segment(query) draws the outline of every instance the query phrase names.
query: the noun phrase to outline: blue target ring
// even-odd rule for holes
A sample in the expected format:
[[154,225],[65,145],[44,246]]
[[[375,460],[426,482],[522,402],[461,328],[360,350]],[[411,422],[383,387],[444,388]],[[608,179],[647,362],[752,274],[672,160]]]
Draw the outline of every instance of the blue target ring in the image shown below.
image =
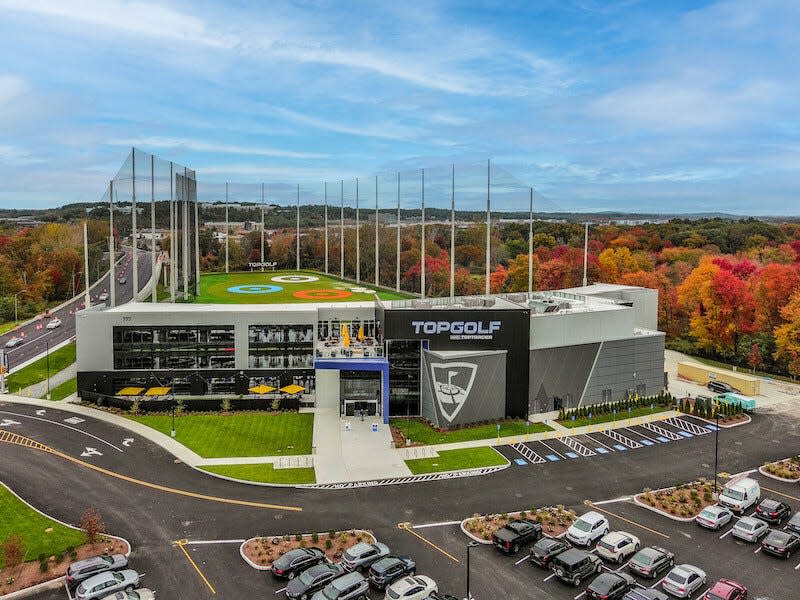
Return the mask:
[[227,288],[227,292],[237,294],[265,294],[283,291],[281,286],[266,284],[256,284],[254,285],[240,285]]

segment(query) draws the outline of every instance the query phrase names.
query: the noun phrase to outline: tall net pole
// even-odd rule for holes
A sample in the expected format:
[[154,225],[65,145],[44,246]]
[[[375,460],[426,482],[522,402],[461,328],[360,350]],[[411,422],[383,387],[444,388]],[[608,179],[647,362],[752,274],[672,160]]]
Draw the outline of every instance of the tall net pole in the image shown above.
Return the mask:
[[[155,245],[156,233],[155,204],[155,177],[154,166],[155,156],[151,154],[151,280],[155,279],[156,263],[156,252]],[[157,280],[154,280],[153,283],[151,300],[155,303],[157,300]]]
[[401,233],[401,203],[400,180],[400,173],[398,170],[397,177],[397,208],[396,251],[396,290],[400,292],[400,271]]
[[139,289],[138,272],[138,256],[137,233],[137,217],[136,194],[136,177],[135,154],[135,148],[132,148],[131,156],[132,158],[132,189],[131,202],[132,224],[132,253],[133,269],[132,273],[133,279],[133,293],[132,300],[136,301]]
[[451,228],[450,251],[450,295],[451,299],[454,298],[455,285],[454,284],[455,256],[455,166],[453,163],[451,171]]
[[261,188],[261,224],[260,247],[260,251],[261,271],[264,272],[265,250],[265,185],[266,184],[262,183]]
[[425,215],[425,171],[423,167],[421,170],[421,297],[424,299],[426,295],[426,240]]
[[588,233],[589,223],[587,222],[585,224],[584,248],[583,265],[583,281],[582,279],[583,286],[587,286],[588,282]]
[[359,179],[356,177],[356,193],[355,197],[356,203],[356,282],[360,284],[360,214],[359,209]]
[[533,219],[533,188],[530,188],[530,203],[529,226],[528,255],[528,291],[529,293],[533,291]]
[[379,222],[378,179],[378,175],[375,178],[375,254],[375,285],[379,286]]
[[[196,197],[196,186],[195,188],[195,194],[193,195],[194,215],[194,228],[193,226],[194,236],[195,262],[194,269],[195,267],[195,296],[199,296],[200,292],[200,268],[199,223],[199,204]],[[195,181],[195,187],[196,185],[196,179]]]
[[229,239],[230,235],[229,216],[229,193],[228,184],[226,181],[225,188],[225,272],[229,274]]
[[177,261],[179,244],[177,238],[177,223],[178,217],[175,203],[174,184],[174,166],[172,161],[170,161],[170,294],[171,302],[175,302],[177,294]]
[[486,245],[485,268],[485,293],[486,295],[490,294],[490,267],[491,245],[491,227],[490,204],[491,179],[490,174],[490,160],[487,160],[487,190],[486,233]]
[[344,279],[344,207],[344,202],[343,179],[340,182],[340,277]]
[[301,185],[297,184],[296,199],[296,270],[299,271],[301,267],[300,254],[300,186]]
[[[114,227],[114,185],[112,179],[109,184],[110,211],[109,226],[109,271],[110,275],[109,284],[109,294],[110,306],[113,307],[116,305],[116,286],[115,267],[115,250]],[[84,282],[88,291],[88,271]]]
[[188,300],[189,286],[189,249],[188,226],[189,219],[188,200],[189,190],[187,168],[184,166],[183,185],[183,226],[182,230],[183,246],[183,294],[184,300]]
[[85,308],[90,308],[91,304],[91,300],[89,288],[89,271],[88,248],[88,222],[84,220],[83,229],[84,251],[84,285],[85,289],[84,294],[84,300]]
[[324,242],[325,246],[324,255],[325,274],[329,274],[329,242],[328,219],[328,199],[327,182],[324,182]]

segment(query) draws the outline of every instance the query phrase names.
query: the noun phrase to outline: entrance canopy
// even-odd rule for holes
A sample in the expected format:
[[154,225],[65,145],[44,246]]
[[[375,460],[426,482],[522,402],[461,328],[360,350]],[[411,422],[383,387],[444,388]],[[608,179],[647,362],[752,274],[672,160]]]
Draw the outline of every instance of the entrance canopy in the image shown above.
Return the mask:
[[381,372],[381,410],[383,418],[383,422],[388,424],[389,420],[389,365],[386,357],[375,357],[373,358],[341,359],[329,359],[319,358],[315,360],[314,365],[317,370],[356,371]]

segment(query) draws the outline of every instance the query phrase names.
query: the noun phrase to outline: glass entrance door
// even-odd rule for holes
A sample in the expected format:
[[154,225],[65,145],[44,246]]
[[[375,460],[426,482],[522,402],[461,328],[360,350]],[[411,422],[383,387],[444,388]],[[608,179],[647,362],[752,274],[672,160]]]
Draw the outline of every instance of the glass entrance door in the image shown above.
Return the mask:
[[347,416],[358,417],[363,410],[365,416],[381,416],[381,373],[377,371],[355,371],[341,370],[340,375],[340,416]]

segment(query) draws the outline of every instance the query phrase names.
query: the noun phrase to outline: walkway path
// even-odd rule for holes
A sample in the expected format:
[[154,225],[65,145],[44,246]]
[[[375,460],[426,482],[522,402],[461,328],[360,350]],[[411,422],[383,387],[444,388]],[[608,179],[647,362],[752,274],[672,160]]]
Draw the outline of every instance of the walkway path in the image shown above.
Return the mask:
[[[50,388],[51,390],[70,379],[76,377],[77,371],[75,362],[65,369],[59,372],[52,374],[50,378]],[[21,395],[36,398],[45,398],[47,391],[47,380],[34,384],[22,390]]]

